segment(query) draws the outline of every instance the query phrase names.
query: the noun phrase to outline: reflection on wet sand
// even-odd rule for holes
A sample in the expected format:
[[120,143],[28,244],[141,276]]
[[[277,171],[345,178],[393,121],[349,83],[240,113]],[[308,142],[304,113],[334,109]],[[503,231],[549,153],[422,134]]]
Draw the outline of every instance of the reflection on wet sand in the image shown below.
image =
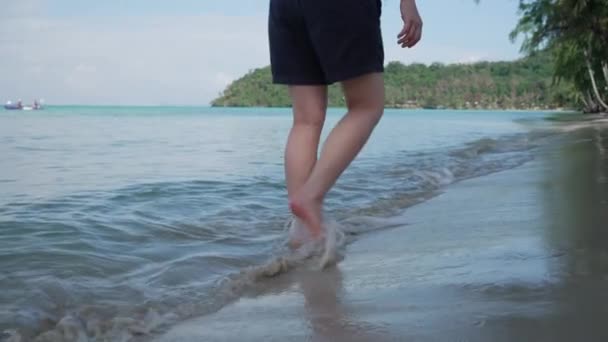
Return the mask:
[[386,340],[386,336],[380,327],[356,319],[344,304],[345,300],[342,282],[342,274],[339,268],[333,267],[322,272],[314,271],[303,271],[298,273],[295,278],[304,297],[307,316],[313,335],[313,341],[381,341]]
[[554,156],[548,155],[546,159],[546,169],[553,184],[545,188],[544,207],[549,222],[545,228],[548,244],[553,248],[566,251],[564,265],[561,264],[563,281],[579,280],[580,277],[603,277],[608,276],[608,157],[606,153],[608,146],[608,130],[596,127],[582,130],[572,133],[572,141],[556,151]]
[[608,203],[608,129],[595,127],[578,130],[567,135],[565,144],[557,146],[542,155],[543,180],[540,185],[541,191],[541,230],[548,251],[553,251],[547,258],[548,266],[552,275],[551,281],[535,289],[529,289],[522,298],[522,307],[538,306],[547,309],[538,315],[527,311],[490,319],[483,330],[494,340],[507,341],[608,341],[608,290]]

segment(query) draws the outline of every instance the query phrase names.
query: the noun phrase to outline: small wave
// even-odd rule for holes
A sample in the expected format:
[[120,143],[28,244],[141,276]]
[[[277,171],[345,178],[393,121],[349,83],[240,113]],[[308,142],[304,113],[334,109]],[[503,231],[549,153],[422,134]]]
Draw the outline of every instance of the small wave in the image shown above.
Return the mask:
[[330,221],[325,225],[326,230],[325,238],[320,241],[309,241],[296,250],[286,248],[263,264],[245,268],[238,272],[221,279],[212,296],[212,302],[197,303],[193,301],[175,306],[165,312],[150,307],[125,317],[119,316],[104,318],[99,315],[104,309],[93,307],[84,307],[70,312],[57,321],[47,320],[45,324],[47,328],[29,335],[22,335],[17,329],[9,329],[0,334],[0,339],[7,342],[37,341],[41,342],[94,341],[117,341],[122,342],[144,340],[174,323],[216,311],[255,288],[260,281],[276,277],[298,267],[310,267],[320,270],[339,261],[346,243],[345,235],[337,221]]
[[[309,243],[294,251],[286,247],[281,238],[286,235],[281,230],[284,205],[284,185],[282,181],[261,177],[240,182],[189,181],[140,184],[111,191],[71,196],[46,202],[7,207],[14,220],[10,225],[31,226],[33,235],[43,222],[65,222],[68,218],[73,228],[64,235],[66,240],[72,238],[87,242],[87,249],[104,248],[104,253],[121,253],[121,246],[129,245],[132,250],[127,254],[149,258],[151,264],[162,264],[162,268],[142,273],[118,270],[118,278],[127,273],[123,286],[138,292],[154,292],[151,296],[142,296],[127,303],[121,298],[115,298],[116,303],[109,309],[98,303],[94,292],[100,284],[93,282],[79,294],[90,292],[96,306],[80,307],[73,302],[81,297],[71,296],[51,310],[55,314],[37,321],[22,331],[10,330],[0,337],[8,341],[119,341],[142,340],[176,322],[214,312],[249,292],[255,291],[261,280],[274,278],[299,267],[312,267],[318,269],[339,261],[343,256],[344,247],[362,233],[404,225],[390,219],[391,215],[438,195],[447,185],[466,179],[518,166],[533,158],[531,151],[553,132],[514,135],[496,139],[481,139],[452,150],[403,153],[351,170],[328,199],[328,209],[336,219],[328,224],[328,235],[323,244]],[[234,259],[218,263],[220,270],[202,267],[200,259],[186,259],[204,247],[210,256],[231,254]],[[159,281],[174,277],[169,270],[180,268],[196,274],[196,266],[208,273],[203,277],[187,277],[175,283]],[[141,265],[136,262],[132,266],[137,270]]]
[[[342,222],[350,217],[371,216],[386,217],[427,200],[441,193],[443,188],[456,182],[516,167],[530,161],[533,157],[532,150],[541,145],[542,140],[556,134],[550,132],[517,134],[496,139],[484,138],[468,143],[464,147],[446,151],[431,151],[424,153],[416,151],[411,154],[403,153],[401,159],[390,159],[387,164],[379,163],[378,169],[371,172],[366,170],[360,175],[353,177],[366,181],[349,184],[338,184],[336,190],[337,200],[332,208],[338,219]],[[360,188],[365,188],[367,202],[359,200],[355,209],[345,209],[343,203],[354,197],[351,193]],[[370,173],[375,175],[374,179],[369,177]]]

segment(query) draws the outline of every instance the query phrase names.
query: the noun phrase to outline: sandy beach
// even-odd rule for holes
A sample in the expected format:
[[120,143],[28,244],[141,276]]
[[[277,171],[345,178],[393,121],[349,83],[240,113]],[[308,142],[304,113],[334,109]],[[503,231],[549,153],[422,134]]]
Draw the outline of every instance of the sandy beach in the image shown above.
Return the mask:
[[347,247],[344,260],[336,266],[322,272],[302,268],[261,282],[256,290],[216,313],[179,324],[163,335],[157,337],[157,341],[510,341],[608,341],[608,291],[608,183],[608,131],[598,124],[570,132],[538,150],[533,161],[517,168],[461,182],[449,187],[440,196],[405,211],[398,217],[387,220],[386,226],[399,226],[363,236]]

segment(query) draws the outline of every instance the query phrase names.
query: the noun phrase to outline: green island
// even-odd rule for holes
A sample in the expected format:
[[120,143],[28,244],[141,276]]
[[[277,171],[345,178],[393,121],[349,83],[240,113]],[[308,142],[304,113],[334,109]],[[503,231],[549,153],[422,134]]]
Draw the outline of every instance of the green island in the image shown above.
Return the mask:
[[[386,93],[386,106],[392,108],[449,108],[460,109],[471,108],[504,109],[553,109],[573,106],[575,101],[567,84],[553,85],[553,68],[552,57],[547,53],[539,53],[516,61],[508,62],[482,62],[471,64],[448,64],[434,63],[430,65],[420,64],[405,65],[399,62],[391,62],[386,65],[385,71]],[[220,97],[213,101],[212,106],[243,106],[284,107],[290,105],[286,87],[271,84],[271,75],[269,66],[250,71],[247,75],[235,81],[224,90]],[[329,106],[344,106],[344,99],[338,85],[332,85],[329,90]]]

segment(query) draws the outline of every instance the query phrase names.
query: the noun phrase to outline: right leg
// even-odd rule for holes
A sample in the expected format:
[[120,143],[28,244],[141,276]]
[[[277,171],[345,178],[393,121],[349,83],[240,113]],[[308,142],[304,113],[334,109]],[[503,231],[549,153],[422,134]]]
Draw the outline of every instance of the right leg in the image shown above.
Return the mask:
[[342,82],[348,108],[348,112],[341,120],[332,131],[325,142],[320,158],[315,165],[310,176],[304,185],[298,189],[296,194],[290,197],[290,205],[293,213],[301,219],[311,231],[313,236],[318,237],[323,233],[321,228],[322,220],[321,214],[323,201],[327,193],[343,172],[358,154],[365,144],[383,114],[384,102],[384,82],[382,73],[375,73]]

